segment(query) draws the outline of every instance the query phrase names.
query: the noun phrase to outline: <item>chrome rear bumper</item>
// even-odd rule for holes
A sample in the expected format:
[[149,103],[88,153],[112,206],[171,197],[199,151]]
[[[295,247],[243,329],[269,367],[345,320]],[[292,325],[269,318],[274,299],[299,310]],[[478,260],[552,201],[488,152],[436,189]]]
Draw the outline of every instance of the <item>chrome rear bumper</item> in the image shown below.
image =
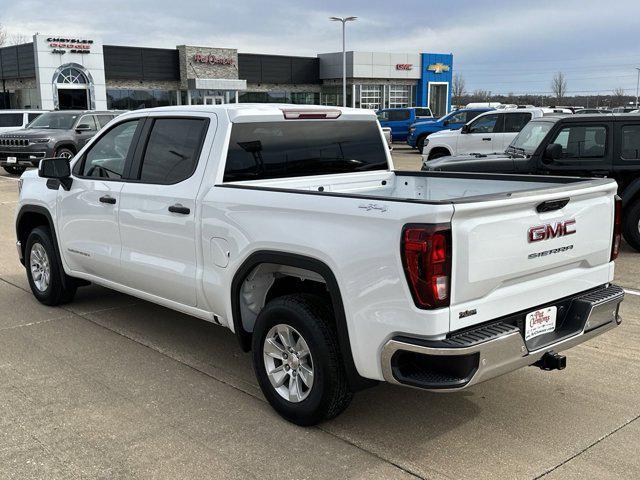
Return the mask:
[[[571,306],[568,313],[580,326],[578,330],[543,346],[529,349],[518,326],[497,322],[486,325],[454,335],[444,341],[430,341],[400,336],[392,338],[384,345],[381,356],[383,376],[387,382],[435,391],[453,391],[462,389],[537,362],[549,351],[557,352],[571,348],[615,327],[620,323],[619,305],[625,295],[623,289],[612,284],[597,290],[570,298]],[[413,363],[415,372],[407,373],[409,363]]]

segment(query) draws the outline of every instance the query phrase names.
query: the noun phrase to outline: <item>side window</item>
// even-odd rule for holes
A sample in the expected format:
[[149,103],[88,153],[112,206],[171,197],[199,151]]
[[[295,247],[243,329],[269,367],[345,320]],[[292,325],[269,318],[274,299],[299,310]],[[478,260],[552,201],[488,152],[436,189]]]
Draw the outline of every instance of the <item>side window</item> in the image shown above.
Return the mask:
[[563,158],[599,158],[604,157],[606,149],[606,127],[601,125],[590,125],[582,126],[576,125],[572,126],[564,127],[556,136],[552,143],[556,143],[561,145],[563,150]]
[[504,133],[517,133],[532,119],[532,114],[528,112],[524,112],[520,113],[511,113],[505,114],[505,120]]
[[101,115],[96,115],[97,123],[98,121],[99,128],[102,128],[115,117],[111,116],[113,115],[99,114]]
[[29,113],[28,116],[28,121],[29,123],[37,118],[42,114],[40,113]]
[[466,113],[466,121],[463,122],[466,123],[470,121],[475,118],[482,113],[484,113],[481,111],[471,111]]
[[2,113],[0,116],[0,127],[17,127],[22,126],[23,120],[23,113]]
[[430,109],[426,108],[416,108],[415,111],[415,116],[419,118],[420,117],[431,117],[432,115]]
[[622,142],[621,151],[621,158],[628,160],[636,160],[640,158],[640,125],[623,125],[621,131]]
[[160,118],[155,120],[149,136],[142,163],[140,175],[140,180],[146,183],[165,184],[174,184],[189,178],[195,169],[197,163],[201,141],[205,132],[207,122],[203,119],[185,118],[181,119],[173,118]]
[[387,113],[388,117],[388,121],[401,121],[408,120],[410,117],[410,111],[408,110],[388,110]]
[[114,179],[118,179],[122,178],[126,159],[131,147],[135,132],[138,126],[139,120],[132,120],[120,124],[111,129],[94,143],[90,150],[86,153],[83,162],[81,162],[80,176]]
[[79,120],[76,126],[76,128],[81,126],[88,125],[90,129],[90,130],[95,131],[99,130],[98,129],[93,115],[83,115]]
[[460,123],[466,123],[466,112],[461,112],[451,116],[448,121],[451,123],[455,124]]
[[496,129],[498,122],[499,114],[490,114],[481,117],[477,119],[470,125],[469,129],[469,133],[493,133]]

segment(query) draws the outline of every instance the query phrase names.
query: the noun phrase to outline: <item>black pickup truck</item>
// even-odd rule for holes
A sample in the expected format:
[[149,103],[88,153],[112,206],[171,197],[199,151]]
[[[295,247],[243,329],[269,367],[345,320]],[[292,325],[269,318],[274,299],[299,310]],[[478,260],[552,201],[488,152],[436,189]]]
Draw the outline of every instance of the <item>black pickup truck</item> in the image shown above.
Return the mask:
[[607,177],[615,179],[618,184],[618,194],[622,198],[623,210],[623,234],[627,242],[640,252],[640,114],[588,114],[571,116],[545,117],[534,119],[525,126],[503,153],[487,155],[477,154],[444,157],[424,162],[422,169],[446,171],[565,175],[572,176]]

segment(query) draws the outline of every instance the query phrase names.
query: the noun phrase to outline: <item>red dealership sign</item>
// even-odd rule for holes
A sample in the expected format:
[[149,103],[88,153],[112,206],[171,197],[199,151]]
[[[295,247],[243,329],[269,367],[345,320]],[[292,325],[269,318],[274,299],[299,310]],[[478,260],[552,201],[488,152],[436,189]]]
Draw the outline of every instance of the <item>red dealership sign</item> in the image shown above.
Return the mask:
[[412,70],[413,65],[411,64],[396,64],[396,70]]
[[193,59],[195,62],[208,64],[227,65],[234,65],[235,61],[231,58],[226,58],[217,56],[210,54],[206,55],[198,53],[194,55]]

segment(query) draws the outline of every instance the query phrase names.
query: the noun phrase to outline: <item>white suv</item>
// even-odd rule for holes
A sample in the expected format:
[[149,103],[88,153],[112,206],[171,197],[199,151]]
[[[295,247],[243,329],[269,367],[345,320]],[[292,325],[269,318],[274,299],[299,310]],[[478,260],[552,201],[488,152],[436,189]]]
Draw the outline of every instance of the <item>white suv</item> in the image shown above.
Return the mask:
[[451,155],[468,154],[474,153],[487,154],[504,151],[518,133],[531,119],[543,116],[544,110],[540,108],[497,110],[485,112],[466,124],[461,129],[453,130],[445,130],[431,134],[425,141],[423,151],[423,161]]
[[0,112],[0,133],[1,133],[23,129],[26,125],[45,112],[37,110],[4,110]]

